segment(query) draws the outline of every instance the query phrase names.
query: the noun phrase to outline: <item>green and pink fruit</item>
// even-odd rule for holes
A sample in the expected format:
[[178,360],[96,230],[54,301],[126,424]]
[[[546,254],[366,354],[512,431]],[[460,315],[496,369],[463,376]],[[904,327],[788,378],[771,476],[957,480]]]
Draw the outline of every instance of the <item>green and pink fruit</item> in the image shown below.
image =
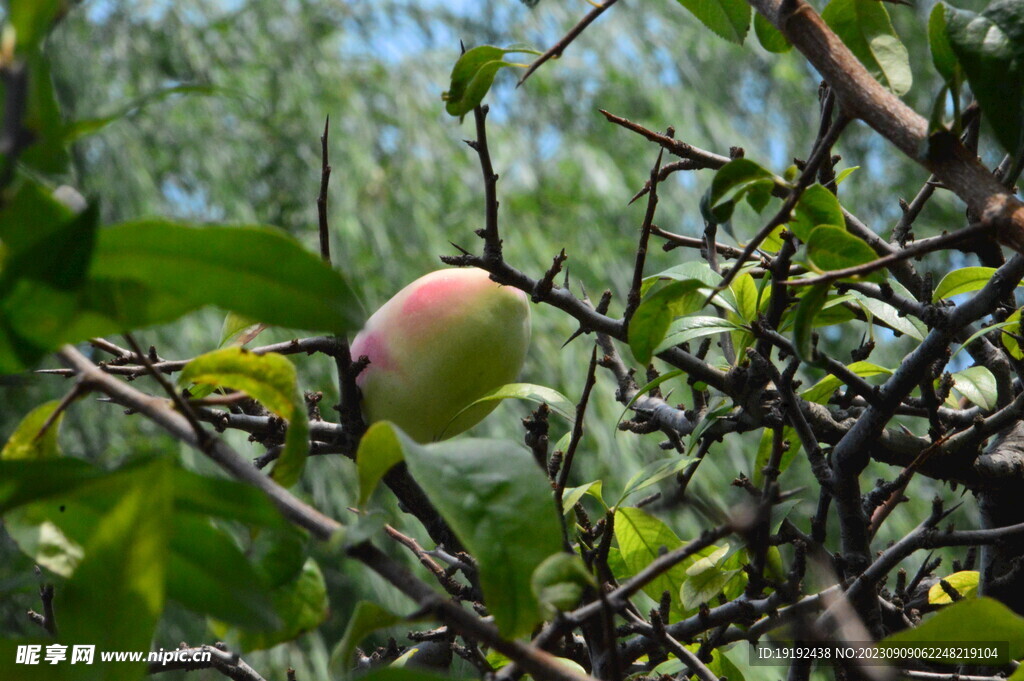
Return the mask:
[[482,420],[498,403],[487,401],[460,414],[463,409],[490,391],[516,380],[524,362],[530,335],[530,309],[524,292],[492,282],[484,269],[470,268],[439,270],[426,275],[409,284],[374,313],[352,343],[351,357],[367,356],[371,363],[356,379],[363,393],[363,408],[369,422],[390,420],[418,442],[438,441],[460,433]]

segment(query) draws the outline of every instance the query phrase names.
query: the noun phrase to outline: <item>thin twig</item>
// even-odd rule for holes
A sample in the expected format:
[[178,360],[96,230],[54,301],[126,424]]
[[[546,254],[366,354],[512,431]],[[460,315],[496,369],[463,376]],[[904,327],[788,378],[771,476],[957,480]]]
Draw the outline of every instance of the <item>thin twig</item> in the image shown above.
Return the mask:
[[329,114],[326,118],[323,134],[320,139],[321,143],[322,161],[320,191],[317,199],[319,238],[321,256],[326,263],[331,263],[328,214],[328,193],[329,181],[332,169],[329,163],[329,152],[328,147],[330,119]]
[[564,51],[586,28],[610,7],[619,0],[606,0],[602,5],[597,5],[578,23],[568,31],[566,35],[533,62],[529,66],[524,74],[517,83],[517,87],[521,86],[538,68],[551,59],[560,57]]

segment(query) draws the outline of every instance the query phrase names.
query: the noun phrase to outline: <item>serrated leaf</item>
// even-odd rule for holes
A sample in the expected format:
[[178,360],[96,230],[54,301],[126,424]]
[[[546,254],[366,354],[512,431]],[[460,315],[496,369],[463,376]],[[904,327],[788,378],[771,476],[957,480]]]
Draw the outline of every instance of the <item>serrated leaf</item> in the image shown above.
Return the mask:
[[966,267],[952,271],[945,275],[936,287],[933,296],[933,303],[962,293],[979,290],[985,286],[997,269],[990,267]]
[[820,15],[874,77],[896,95],[901,96],[911,88],[912,78],[908,52],[895,32],[884,4],[876,0],[831,0]]
[[997,382],[991,371],[987,367],[976,365],[952,374],[954,389],[971,402],[988,411],[995,409],[997,405]]
[[689,11],[707,27],[724,39],[737,44],[742,44],[748,31],[750,22],[750,7],[742,0],[678,0],[679,3]]
[[[961,596],[965,598],[976,597],[980,581],[980,573],[976,571],[959,571],[948,576],[943,579]],[[953,603],[952,599],[939,582],[930,587],[928,595],[928,603],[934,605],[948,605]]]
[[276,415],[288,421],[284,450],[275,463],[272,475],[280,484],[287,487],[297,482],[302,472],[308,452],[308,418],[304,398],[299,390],[294,366],[285,356],[274,353],[258,355],[237,347],[228,347],[199,356],[186,365],[178,379],[181,386],[193,383],[230,387],[246,393]]
[[457,420],[463,413],[480,404],[508,399],[517,399],[529,401],[538,404],[546,404],[551,410],[571,423],[575,421],[575,405],[566,397],[554,389],[538,385],[526,383],[513,383],[501,386],[487,393],[462,409],[449,421],[449,425]]

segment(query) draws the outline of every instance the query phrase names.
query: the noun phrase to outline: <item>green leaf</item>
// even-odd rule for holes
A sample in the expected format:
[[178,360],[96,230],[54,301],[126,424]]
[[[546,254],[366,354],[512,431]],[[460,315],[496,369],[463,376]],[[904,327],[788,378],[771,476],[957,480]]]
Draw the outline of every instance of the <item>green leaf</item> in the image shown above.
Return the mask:
[[951,7],[945,8],[946,35],[955,54],[966,75],[972,91],[1000,144],[1011,154],[1018,154],[1024,141],[1024,42],[1024,5],[1017,0],[998,0],[993,2],[980,14]]
[[[661,521],[638,508],[618,508],[615,513],[614,534],[619,546],[620,555],[628,574],[635,575],[660,556],[663,551],[671,551],[682,546],[683,542]],[[718,547],[708,547],[660,575],[643,587],[643,591],[658,603],[666,590],[673,595],[671,610],[674,617],[683,617],[686,612],[678,597],[687,578],[686,569],[702,557],[713,554]]]
[[1021,334],[1020,324],[1022,308],[1017,310],[1007,317],[1005,321],[1005,333],[1001,334],[1002,343],[1012,357],[1019,360],[1024,358],[1024,352],[1021,348],[1016,337]]
[[712,270],[706,262],[700,261],[688,261],[672,267],[656,274],[647,276],[643,278],[640,291],[641,296],[645,296],[655,285],[664,280],[675,281],[698,280],[710,289],[717,287],[723,277]]
[[784,53],[789,51],[793,48],[786,37],[760,13],[755,11],[754,14],[754,25],[755,33],[761,46],[769,52],[776,53]]
[[944,276],[935,289],[933,296],[933,302],[937,302],[954,296],[963,293],[982,289],[988,282],[996,269],[991,267],[966,267],[951,271]]
[[333,675],[341,678],[347,676],[351,672],[353,663],[352,657],[359,643],[369,635],[375,631],[393,626],[406,620],[401,616],[397,615],[370,601],[360,601],[356,605],[346,627],[344,634],[332,652],[330,662],[330,670]]
[[[812,230],[806,242],[807,256],[814,268],[823,272],[843,269],[872,262],[877,259],[877,255],[867,242],[859,237],[849,233],[845,228],[832,225],[819,225]],[[883,281],[885,276],[881,270],[876,270],[870,273],[849,278],[863,279],[871,281]],[[866,0],[873,3],[877,0]]]
[[[165,459],[139,467],[121,477],[120,495],[109,512],[103,514],[85,548],[85,556],[72,578],[56,593],[55,610],[61,613],[59,624],[62,640],[94,643],[98,650],[148,650],[158,620],[164,608],[166,571],[168,567],[170,525],[166,522],[171,511],[173,494],[170,461]],[[93,673],[82,675],[83,679],[103,679],[107,681],[136,681],[145,667],[145,662],[101,666],[87,669]]]
[[820,225],[833,225],[838,226],[845,225],[845,219],[839,201],[833,193],[819,183],[807,188],[801,196],[793,212],[793,219],[787,227],[803,242],[807,243],[813,229]]
[[8,249],[0,279],[0,373],[14,372],[31,366],[50,350],[58,345],[77,307],[76,290],[85,279],[93,248],[98,216],[97,207],[91,206],[77,216],[68,210],[41,187],[30,182],[19,186],[13,199],[0,214],[0,238]]
[[0,514],[4,514],[13,509],[28,503],[72,492],[77,489],[104,479],[105,475],[101,470],[78,459],[61,458],[44,460],[18,460],[12,461],[0,460]]
[[[915,317],[907,315],[903,316],[893,306],[873,298],[864,295],[858,292],[852,292],[853,297],[861,308],[871,316],[876,317],[897,331],[919,341],[923,340],[927,331],[927,327]],[[888,284],[893,285],[894,281],[890,280]]]
[[[844,382],[837,376],[830,374],[813,386],[802,392],[801,397],[807,401],[820,404],[826,404],[832,395]],[[848,370],[860,377],[870,377],[880,375],[892,375],[893,371],[885,367],[866,361],[857,361],[847,366]]]
[[692,459],[674,457],[655,461],[645,466],[634,474],[626,483],[623,490],[615,506],[619,506],[631,495],[676,474],[692,462]]
[[19,52],[33,50],[46,36],[60,11],[66,9],[64,0],[12,0],[6,4],[8,8],[8,20],[14,29]]
[[505,440],[460,439],[447,441],[424,447],[405,447],[406,461],[413,477],[424,489],[432,502],[478,563],[484,600],[500,631],[509,638],[528,634],[541,618],[538,606],[532,596],[530,577],[538,565],[561,548],[561,531],[548,480],[525,449]]
[[545,404],[554,412],[572,423],[575,419],[575,405],[567,398],[556,390],[543,386],[526,383],[514,383],[501,386],[489,392],[462,409],[449,421],[449,425],[457,420],[462,414],[476,406],[483,403],[508,399],[519,399],[541,404]]
[[794,344],[798,357],[806,362],[813,363],[813,331],[815,318],[821,310],[827,298],[830,285],[826,283],[813,285],[802,297],[794,315]]
[[179,377],[179,386],[194,383],[230,387],[246,393],[276,415],[288,421],[284,450],[276,462],[272,475],[282,486],[290,486],[297,482],[302,472],[308,452],[308,418],[304,399],[299,389],[294,366],[285,356],[274,353],[257,355],[239,347],[228,347],[199,356],[186,365]]
[[884,4],[876,0],[831,0],[822,12],[821,16],[874,77],[896,95],[901,96],[911,88],[912,78],[908,52],[895,32]]
[[[976,597],[980,580],[980,573],[976,571],[959,571],[948,576],[944,580],[964,598]],[[948,605],[953,603],[952,599],[939,582],[930,587],[928,595],[928,603],[934,605]]]
[[[528,634],[542,617],[531,590],[530,577],[537,566],[552,554],[561,550],[561,528],[553,502],[549,482],[528,451],[510,441],[467,438],[420,446],[390,423],[383,422],[379,427],[393,428],[396,437],[390,442],[399,444],[412,477],[422,486],[428,497],[478,563],[484,600],[502,634],[510,638]],[[384,455],[393,459],[395,453]]]
[[703,282],[692,279],[682,281],[675,281],[656,291],[641,302],[629,322],[628,339],[632,353],[638,362],[645,364],[649,363],[656,347],[660,344],[668,330],[672,319],[681,308],[685,309],[695,304],[700,304],[694,300],[704,294],[700,291],[704,286]]
[[971,402],[988,411],[995,409],[997,405],[997,385],[995,377],[989,369],[983,366],[977,365],[952,374],[954,389]]
[[[301,533],[295,530],[259,490],[233,481],[208,478],[174,468],[169,475],[174,494],[173,512],[163,515],[170,536],[166,589],[167,597],[200,614],[207,614],[247,627],[272,626],[275,621],[264,591],[267,585],[229,535],[211,524],[210,517],[237,520],[268,529],[261,535],[278,543],[288,538],[300,538],[287,543],[293,555],[302,556]],[[5,513],[5,524],[23,552],[54,573],[68,577],[76,570],[96,528],[138,475],[139,465],[108,473],[77,461],[66,460],[39,462],[5,471],[6,478],[27,483],[43,478],[62,480],[61,490],[36,489],[33,502]],[[143,463],[141,469],[157,464]]]
[[222,326],[221,335],[219,343],[219,347],[223,347],[229,343],[234,344],[245,345],[234,340],[246,334],[255,332],[262,324],[252,319],[233,312],[228,312],[225,316]]
[[[148,220],[108,227],[100,231],[91,278],[98,282],[129,282],[179,298],[189,310],[211,304],[266,323],[285,327],[343,333],[357,329],[361,324],[362,312],[348,283],[319,258],[283,232],[265,227],[234,227],[212,226],[199,228],[160,220]],[[139,321],[150,324],[174,319],[135,318],[136,310],[122,300],[114,300],[115,310],[111,317],[122,329],[135,327]]]
[[752,322],[757,318],[758,310],[758,287],[750,273],[744,272],[734,278],[730,288],[735,296],[737,313],[742,321],[748,323]]
[[[32,142],[20,156],[21,163],[35,170],[45,173],[57,174],[66,171],[69,159],[63,136],[64,124],[59,108],[55,92],[48,59],[39,50],[33,50],[27,55],[26,64],[28,71],[27,104],[22,124],[32,134]],[[53,0],[42,0],[47,3]]]
[[271,604],[265,593],[268,586],[228,533],[215,527],[208,518],[188,513],[176,513],[168,520],[171,528],[169,557],[166,576],[167,597],[196,613],[210,616],[241,627],[265,629],[280,625],[271,608]]
[[929,16],[928,27],[928,40],[933,63],[937,71],[948,85],[957,82],[962,78],[960,66],[949,40],[947,33],[946,18],[945,12],[946,6],[940,2],[934,6]]
[[356,459],[359,487],[358,506],[364,507],[380,481],[389,470],[404,459],[402,445],[396,428],[386,422],[378,422],[371,425],[359,443]]
[[690,610],[697,608],[703,603],[709,603],[733,580],[743,573],[742,568],[725,569],[723,565],[730,548],[726,545],[711,554],[696,561],[686,570],[687,579],[683,584],[679,595],[682,605],[685,609]]
[[569,611],[578,606],[586,589],[597,586],[596,581],[588,571],[581,558],[575,554],[560,552],[547,558],[534,571],[531,580],[532,592],[546,617],[554,617],[558,612]]
[[308,557],[298,578],[269,592],[273,610],[281,620],[281,626],[273,630],[229,629],[221,623],[211,621],[211,628],[217,637],[235,639],[242,650],[262,650],[296,638],[320,625],[329,615],[326,587],[321,570],[312,558]]
[[[1009,658],[1015,660],[1024,656],[1024,619],[996,600],[986,597],[963,599],[937,612],[917,627],[907,629],[883,639],[879,646],[896,647],[909,644],[923,644],[950,641],[969,643],[974,642],[1009,641]],[[948,664],[962,664],[966,659],[949,659]]]
[[175,498],[174,502],[176,512],[186,512],[239,522],[274,532],[301,535],[301,531],[288,522],[266,494],[250,485],[232,480],[211,477],[176,468],[173,473]]
[[707,27],[724,39],[737,44],[742,44],[748,31],[750,22],[750,8],[743,0],[677,0],[680,4],[690,12]]
[[658,353],[682,343],[709,336],[744,329],[740,324],[717,317],[696,315],[678,318],[670,324],[664,337],[655,349],[654,354]]
[[491,86],[497,71],[504,67],[521,65],[503,61],[504,55],[511,53],[535,53],[531,50],[519,48],[505,49],[487,45],[473,48],[462,54],[453,67],[449,90],[441,95],[446,104],[446,110],[449,115],[463,117],[481,103]]
[[837,173],[835,181],[836,185],[838,186],[854,172],[860,168],[860,166],[853,166],[844,169]]
[[601,480],[596,480],[577,487],[567,487],[563,492],[563,513],[568,514],[583,497],[588,494],[597,499],[605,506],[602,494],[602,488],[603,484]]
[[704,195],[701,202],[702,215],[706,221],[719,224],[729,221],[737,203],[744,198],[769,193],[777,180],[771,172],[749,159],[740,158],[731,161],[723,166],[717,171],[710,187]]
[[58,408],[60,401],[54,400],[38,406],[23,418],[0,452],[0,460],[16,460],[21,459],[36,460],[58,458],[60,453],[57,436],[63,418],[62,412],[40,437],[41,428]]
[[[629,575],[634,575],[646,567],[664,551],[671,551],[682,546],[682,542],[664,523],[638,508],[618,508],[615,513],[614,534],[619,546],[621,556]],[[682,615],[683,609],[677,598],[686,579],[686,570],[688,566],[685,561],[660,575],[643,587],[643,591],[658,603],[664,591],[668,591],[673,595],[672,610],[674,615],[678,616]]]

